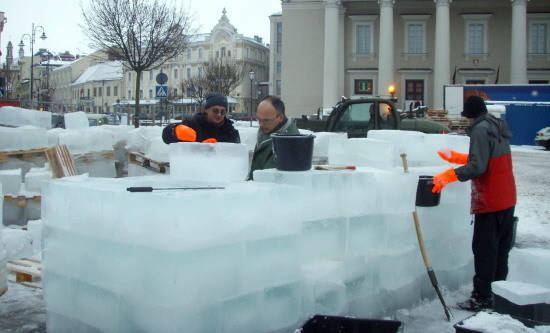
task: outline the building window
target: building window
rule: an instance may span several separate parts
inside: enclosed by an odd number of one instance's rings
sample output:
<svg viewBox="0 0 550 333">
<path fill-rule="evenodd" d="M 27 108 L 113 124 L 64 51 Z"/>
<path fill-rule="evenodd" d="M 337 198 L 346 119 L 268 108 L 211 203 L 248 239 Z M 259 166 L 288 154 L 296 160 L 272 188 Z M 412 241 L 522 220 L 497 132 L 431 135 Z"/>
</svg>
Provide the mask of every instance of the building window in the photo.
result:
<svg viewBox="0 0 550 333">
<path fill-rule="evenodd" d="M 223 46 L 220 50 L 221 57 L 226 57 L 226 48 L 224 47 Z"/>
<path fill-rule="evenodd" d="M 93 97 L 97 97 L 97 88 L 94 87 L 93 90 Z"/>
<path fill-rule="evenodd" d="M 408 24 L 407 41 L 407 53 L 423 53 L 423 39 L 424 33 L 422 24 Z"/>
<path fill-rule="evenodd" d="M 153 71 L 151 71 L 153 70 L 149 71 L 149 79 L 150 81 L 153 80 Z"/>
<path fill-rule="evenodd" d="M 128 90 L 128 99 L 129 99 L 133 98 L 131 96 L 131 90 Z"/>
<path fill-rule="evenodd" d="M 280 97 L 281 93 L 281 80 L 277 80 L 276 83 L 276 95 L 279 95 Z"/>
<path fill-rule="evenodd" d="M 231 50 L 228 50 L 227 53 L 228 53 L 228 57 L 231 57 Z"/>
<path fill-rule="evenodd" d="M 98 90 L 98 96 L 101 97 L 102 97 L 102 87 L 99 87 Z"/>
<path fill-rule="evenodd" d="M 423 106 L 424 94 L 424 80 L 405 80 L 405 85 L 406 89 L 405 96 L 405 100 L 410 101 L 419 101 Z"/>
<path fill-rule="evenodd" d="M 128 81 L 130 81 L 131 83 L 132 78 L 131 74 L 133 73 L 129 72 L 128 73 Z"/>
<path fill-rule="evenodd" d="M 200 48 L 198 50 L 198 56 L 201 60 L 203 57 L 203 50 L 204 49 Z"/>
<path fill-rule="evenodd" d="M 153 97 L 153 90 L 151 89 L 149 89 L 149 98 L 152 99 Z"/>
<path fill-rule="evenodd" d="M 178 92 L 177 88 L 173 88 L 173 96 L 177 96 L 177 92 Z"/>
<path fill-rule="evenodd" d="M 488 55 L 488 46 L 487 39 L 488 41 L 487 31 L 488 21 L 492 14 L 465 14 L 461 16 L 465 19 L 466 28 L 465 26 L 466 39 L 465 50 L 466 55 Z"/>
<path fill-rule="evenodd" d="M 484 53 L 484 46 L 483 48 L 484 40 L 484 26 L 481 24 L 470 24 L 468 27 L 468 53 L 473 54 L 480 54 Z"/>
<path fill-rule="evenodd" d="M 203 68 L 201 67 L 199 67 L 198 70 L 198 76 L 201 77 L 202 77 L 203 72 Z"/>
<path fill-rule="evenodd" d="M 482 79 L 466 79 L 465 82 L 465 84 L 470 85 L 482 85 L 486 84 L 486 81 Z"/>
<path fill-rule="evenodd" d="M 140 90 L 139 94 L 139 98 L 142 99 L 143 99 L 143 90 Z"/>
<path fill-rule="evenodd" d="M 178 70 L 176 67 L 174 70 L 174 79 L 177 79 L 178 77 Z"/>
<path fill-rule="evenodd" d="M 192 51 L 189 47 L 186 51 L 186 53 L 187 59 L 191 59 L 192 55 Z"/>
<path fill-rule="evenodd" d="M 118 96 L 118 86 L 114 86 L 113 89 L 113 96 Z"/>
<path fill-rule="evenodd" d="M 369 54 L 371 53 L 372 28 L 370 25 L 357 25 L 356 28 L 356 54 L 360 55 Z"/>
<path fill-rule="evenodd" d="M 354 94 L 357 95 L 372 95 L 373 93 L 373 80 L 371 79 L 358 79 L 354 80 Z"/>
<path fill-rule="evenodd" d="M 352 45 L 353 55 L 356 56 L 360 56 L 373 55 L 374 53 L 373 34 L 374 36 L 374 20 L 378 17 L 375 15 L 355 15 L 350 17 L 353 24 L 352 33 L 353 47 Z"/>
<path fill-rule="evenodd" d="M 276 47 L 277 45 L 276 52 L 278 53 L 282 53 L 282 22 L 277 22 L 277 26 Z"/>
<path fill-rule="evenodd" d="M 187 79 L 190 79 L 191 77 L 191 68 L 187 68 L 186 70 L 187 74 Z"/>
<path fill-rule="evenodd" d="M 282 71 L 282 69 L 281 62 L 277 62 L 277 73 L 281 73 Z"/>
<path fill-rule="evenodd" d="M 529 31 L 530 44 L 529 53 L 536 54 L 543 54 L 547 53 L 548 47 L 547 48 L 548 42 L 548 23 L 534 22 L 530 24 Z"/>
<path fill-rule="evenodd" d="M 111 96 L 110 92 L 111 94 L 111 88 L 109 85 L 106 89 L 106 96 L 110 97 Z"/>
</svg>

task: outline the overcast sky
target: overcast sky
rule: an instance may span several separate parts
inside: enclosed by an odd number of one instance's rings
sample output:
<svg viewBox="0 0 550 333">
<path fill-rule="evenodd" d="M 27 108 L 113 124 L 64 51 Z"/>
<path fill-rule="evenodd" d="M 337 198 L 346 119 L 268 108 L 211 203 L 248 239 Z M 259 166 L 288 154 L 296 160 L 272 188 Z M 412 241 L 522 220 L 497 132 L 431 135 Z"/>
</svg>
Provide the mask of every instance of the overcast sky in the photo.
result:
<svg viewBox="0 0 550 333">
<path fill-rule="evenodd" d="M 79 0 L 58 0 L 54 1 L 38 0 L 5 0 L 0 6 L 0 11 L 4 11 L 7 22 L 1 35 L 2 64 L 5 60 L 6 46 L 11 39 L 14 49 L 14 56 L 17 57 L 18 45 L 23 34 L 32 34 L 32 24 L 43 27 L 48 38 L 44 40 L 39 39 L 41 32 L 37 30 L 36 39 L 33 49 L 44 48 L 54 52 L 69 51 L 73 54 L 84 54 L 90 52 L 87 40 L 78 25 L 82 22 L 82 18 Z M 269 43 L 269 15 L 282 11 L 280 0 L 173 0 L 175 4 L 181 5 L 190 9 L 190 13 L 195 16 L 195 27 L 200 28 L 198 32 L 209 32 L 218 22 L 224 7 L 227 11 L 227 16 L 238 32 L 248 37 L 259 36 L 263 38 L 264 43 Z M 30 55 L 30 41 L 25 38 L 25 54 Z M 90 0 L 81 0 L 86 4 Z"/>
</svg>

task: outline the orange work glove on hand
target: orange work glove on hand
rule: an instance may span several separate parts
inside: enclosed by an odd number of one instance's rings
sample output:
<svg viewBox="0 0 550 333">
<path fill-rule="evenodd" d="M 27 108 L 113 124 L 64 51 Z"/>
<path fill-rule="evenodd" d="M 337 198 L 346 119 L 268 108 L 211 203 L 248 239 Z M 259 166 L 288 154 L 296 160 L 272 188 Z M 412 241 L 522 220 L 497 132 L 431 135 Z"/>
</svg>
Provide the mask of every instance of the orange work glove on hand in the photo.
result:
<svg viewBox="0 0 550 333">
<path fill-rule="evenodd" d="M 175 127 L 174 132 L 175 130 L 175 135 L 179 140 L 187 142 L 195 142 L 196 140 L 196 131 L 193 129 L 185 125 L 181 124 L 180 124 Z"/>
<path fill-rule="evenodd" d="M 451 163 L 464 165 L 468 163 L 468 154 L 460 153 L 453 150 L 450 150 L 450 152 L 451 156 L 448 156 L 446 152 L 443 150 L 439 150 L 438 153 L 441 158 Z"/>
<path fill-rule="evenodd" d="M 434 176 L 432 180 L 434 185 L 432 189 L 432 193 L 440 193 L 442 189 L 450 183 L 458 180 L 458 178 L 453 168 L 451 168 L 439 174 Z"/>
<path fill-rule="evenodd" d="M 218 141 L 214 138 L 208 138 L 210 139 L 203 140 L 202 143 L 217 143 Z"/>
</svg>

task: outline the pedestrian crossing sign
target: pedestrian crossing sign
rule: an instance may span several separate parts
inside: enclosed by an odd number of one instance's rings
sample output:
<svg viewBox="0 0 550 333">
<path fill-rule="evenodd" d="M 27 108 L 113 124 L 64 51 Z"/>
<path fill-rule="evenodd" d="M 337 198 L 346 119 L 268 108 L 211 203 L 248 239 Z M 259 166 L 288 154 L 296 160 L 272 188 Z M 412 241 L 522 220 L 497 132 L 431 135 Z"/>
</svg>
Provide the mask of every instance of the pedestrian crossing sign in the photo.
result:
<svg viewBox="0 0 550 333">
<path fill-rule="evenodd" d="M 166 86 L 156 86 L 156 98 L 167 98 L 168 96 L 168 87 Z"/>
</svg>

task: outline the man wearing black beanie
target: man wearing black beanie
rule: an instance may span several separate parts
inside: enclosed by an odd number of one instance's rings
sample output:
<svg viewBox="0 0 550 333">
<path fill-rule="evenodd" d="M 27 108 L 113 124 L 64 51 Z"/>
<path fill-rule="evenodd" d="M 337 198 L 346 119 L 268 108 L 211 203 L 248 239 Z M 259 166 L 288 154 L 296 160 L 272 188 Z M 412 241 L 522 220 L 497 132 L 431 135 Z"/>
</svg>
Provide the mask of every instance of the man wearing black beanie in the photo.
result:
<svg viewBox="0 0 550 333">
<path fill-rule="evenodd" d="M 240 143 L 240 136 L 238 131 L 233 126 L 232 121 L 225 117 L 228 106 L 227 98 L 223 94 L 216 92 L 212 92 L 207 95 L 203 112 L 195 114 L 192 119 L 185 119 L 179 124 L 177 123 L 168 125 L 164 128 L 162 136 L 164 142 L 168 144 L 172 143 L 185 141 L 208 142 L 225 142 Z M 189 136 L 189 131 L 188 127 L 195 131 L 195 135 Z"/>
<path fill-rule="evenodd" d="M 506 279 L 508 272 L 508 255 L 513 243 L 514 213 L 516 202 L 516 188 L 512 165 L 512 159 L 509 141 L 511 134 L 504 120 L 496 118 L 488 113 L 484 100 L 478 96 L 471 96 L 464 102 L 464 111 L 460 114 L 469 120 L 471 125 L 465 131 L 470 137 L 470 145 L 468 154 L 451 151 L 451 157 L 442 151 L 437 152 L 442 158 L 452 163 L 464 165 L 456 168 L 451 168 L 440 174 L 433 177 L 434 185 L 433 192 L 440 192 L 449 182 L 472 180 L 471 203 L 471 212 L 474 216 L 474 228 L 472 242 L 472 248 L 474 259 L 475 274 L 473 278 L 473 290 L 469 299 L 458 304 L 459 308 L 471 311 L 479 311 L 483 309 L 491 309 L 493 305 L 491 283 L 497 281 Z"/>
</svg>

